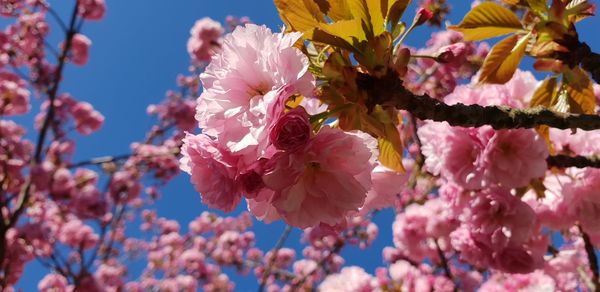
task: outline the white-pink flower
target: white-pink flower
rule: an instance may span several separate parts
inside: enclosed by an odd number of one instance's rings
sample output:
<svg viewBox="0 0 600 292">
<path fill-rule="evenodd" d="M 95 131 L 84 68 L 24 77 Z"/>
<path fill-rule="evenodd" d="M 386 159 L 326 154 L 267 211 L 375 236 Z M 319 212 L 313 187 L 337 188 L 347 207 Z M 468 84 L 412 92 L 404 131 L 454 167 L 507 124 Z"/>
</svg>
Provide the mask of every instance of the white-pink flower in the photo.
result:
<svg viewBox="0 0 600 292">
<path fill-rule="evenodd" d="M 215 55 L 204 73 L 200 75 L 204 90 L 199 98 L 196 117 L 204 133 L 218 138 L 219 143 L 227 147 L 234 154 L 247 154 L 252 161 L 262 154 L 268 143 L 268 124 L 283 110 L 282 101 L 294 94 L 311 95 L 314 85 L 314 78 L 308 71 L 308 58 L 292 45 L 301 37 L 300 33 L 273 33 L 267 27 L 248 24 L 244 27 L 238 27 L 230 34 L 224 37 L 221 52 Z"/>
<path fill-rule="evenodd" d="M 319 289 L 320 291 L 339 292 L 348 292 L 352 291 L 361 292 L 366 292 L 373 291 L 374 285 L 376 281 L 376 278 L 367 273 L 362 268 L 355 266 L 350 267 L 345 267 L 338 273 L 327 276 L 324 281 L 320 284 Z"/>
</svg>

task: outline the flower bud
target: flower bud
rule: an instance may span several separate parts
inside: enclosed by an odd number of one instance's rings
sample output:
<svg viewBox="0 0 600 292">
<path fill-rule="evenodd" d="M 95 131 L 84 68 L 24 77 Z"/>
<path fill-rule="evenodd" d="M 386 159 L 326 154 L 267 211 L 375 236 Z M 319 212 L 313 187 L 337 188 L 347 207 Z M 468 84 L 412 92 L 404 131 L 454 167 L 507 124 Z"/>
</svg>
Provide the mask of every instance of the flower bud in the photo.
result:
<svg viewBox="0 0 600 292">
<path fill-rule="evenodd" d="M 269 137 L 270 141 L 277 149 L 287 151 L 295 151 L 305 146 L 309 142 L 311 131 L 311 127 L 308 114 L 306 112 L 303 107 L 297 107 L 282 115 L 275 123 L 270 130 Z"/>
<path fill-rule="evenodd" d="M 417 12 L 413 21 L 415 26 L 421 25 L 425 23 L 425 22 L 429 20 L 433 17 L 433 13 L 429 10 L 425 8 L 419 8 L 417 11 Z"/>
<path fill-rule="evenodd" d="M 450 63 L 454 62 L 460 58 L 465 53 L 466 49 L 466 45 L 463 43 L 453 43 L 455 44 L 448 45 L 441 48 L 440 48 L 436 57 L 436 61 L 440 63 Z"/>
</svg>

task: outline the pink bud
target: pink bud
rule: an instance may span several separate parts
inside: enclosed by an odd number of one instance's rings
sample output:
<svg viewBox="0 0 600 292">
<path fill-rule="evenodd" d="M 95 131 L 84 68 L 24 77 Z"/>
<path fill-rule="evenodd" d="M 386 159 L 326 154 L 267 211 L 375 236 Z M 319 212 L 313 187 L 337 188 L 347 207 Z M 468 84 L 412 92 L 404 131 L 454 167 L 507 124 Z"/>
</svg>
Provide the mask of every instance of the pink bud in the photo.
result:
<svg viewBox="0 0 600 292">
<path fill-rule="evenodd" d="M 246 197 L 254 199 L 259 191 L 264 187 L 264 183 L 262 180 L 262 176 L 253 170 L 239 174 L 238 179 L 241 184 L 242 190 L 246 193 Z"/>
<path fill-rule="evenodd" d="M 89 56 L 89 51 L 91 44 L 91 40 L 85 36 L 81 34 L 75 34 L 72 39 L 71 48 L 71 54 L 72 52 L 71 60 L 74 64 L 79 65 L 84 65 L 88 62 Z"/>
<path fill-rule="evenodd" d="M 277 149 L 287 151 L 295 151 L 305 146 L 309 142 L 311 131 L 311 126 L 309 121 L 309 117 L 303 107 L 298 107 L 291 110 L 280 117 L 279 118 L 272 127 L 269 134 L 270 141 Z"/>
<path fill-rule="evenodd" d="M 433 17 L 433 13 L 429 10 L 425 8 L 419 8 L 417 11 L 417 12 L 413 21 L 414 21 L 415 25 L 421 25 Z"/>
<path fill-rule="evenodd" d="M 463 43 L 453 43 L 455 44 L 448 45 L 443 47 L 439 49 L 436 59 L 438 62 L 443 63 L 449 63 L 454 62 L 459 59 L 465 53 L 467 48 L 465 44 Z"/>
<path fill-rule="evenodd" d="M 78 14 L 82 17 L 87 20 L 99 20 L 103 18 L 106 12 L 106 6 L 104 0 L 80 0 L 78 4 L 79 5 L 78 10 Z"/>
</svg>

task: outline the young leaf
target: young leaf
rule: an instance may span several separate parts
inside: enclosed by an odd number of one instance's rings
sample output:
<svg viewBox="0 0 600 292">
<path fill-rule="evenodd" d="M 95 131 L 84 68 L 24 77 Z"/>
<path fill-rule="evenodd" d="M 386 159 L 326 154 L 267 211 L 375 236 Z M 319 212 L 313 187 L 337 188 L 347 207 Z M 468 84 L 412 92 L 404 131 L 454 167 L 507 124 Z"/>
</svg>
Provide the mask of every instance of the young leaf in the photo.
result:
<svg viewBox="0 0 600 292">
<path fill-rule="evenodd" d="M 380 163 L 385 166 L 395 171 L 400 172 L 404 172 L 405 170 L 402 163 L 402 154 L 397 151 L 393 146 L 391 142 L 383 138 L 378 138 L 379 156 L 378 158 Z"/>
<path fill-rule="evenodd" d="M 527 0 L 527 2 L 530 8 L 534 11 L 538 13 L 544 13 L 548 11 L 547 0 Z"/>
<path fill-rule="evenodd" d="M 550 107 L 555 91 L 557 83 L 557 77 L 549 77 L 544 80 L 542 84 L 538 87 L 534 93 L 529 106 L 534 107 L 540 105 L 546 107 Z"/>
<path fill-rule="evenodd" d="M 314 0 L 319 7 L 322 13 L 328 16 L 334 21 L 352 19 L 352 15 L 350 11 L 346 0 Z"/>
<path fill-rule="evenodd" d="M 483 83 L 488 83 L 503 84 L 511 79 L 525 53 L 530 34 L 529 34 L 519 39 L 517 35 L 510 36 L 497 43 L 491 50 L 485 59 L 481 69 L 479 80 Z"/>
<path fill-rule="evenodd" d="M 586 0 L 572 0 L 566 7 L 566 14 L 569 15 L 579 15 L 586 16 L 592 15 L 586 12 L 593 6 L 593 5 Z"/>
<path fill-rule="evenodd" d="M 570 99 L 571 112 L 581 112 L 587 114 L 593 114 L 595 111 L 596 101 L 593 88 L 593 85 L 587 74 L 578 67 L 573 70 L 567 70 L 564 74 L 564 87 Z"/>
<path fill-rule="evenodd" d="M 387 11 L 387 4 L 388 0 L 365 0 L 368 9 L 370 20 L 370 24 L 371 24 L 374 36 L 377 36 L 382 33 L 386 30 L 385 19 L 386 15 L 383 14 L 384 7 Z"/>
<path fill-rule="evenodd" d="M 288 30 L 304 32 L 309 31 L 321 23 L 325 23 L 326 21 L 318 5 L 311 0 L 274 0 L 276 6 L 280 15 Z"/>
<path fill-rule="evenodd" d="M 398 23 L 404 12 L 409 4 L 410 4 L 411 0 L 388 0 L 388 9 L 386 18 L 388 23 L 390 23 L 393 31 L 395 30 Z"/>
<path fill-rule="evenodd" d="M 499 36 L 523 30 L 523 27 L 517 16 L 510 10 L 494 2 L 484 2 L 474 8 L 469 12 L 467 14 L 458 26 L 452 26 L 449 28 L 459 31 L 463 33 L 466 41 L 476 41 Z"/>
<path fill-rule="evenodd" d="M 566 113 L 571 112 L 569 97 L 567 91 L 563 89 L 564 85 L 562 82 L 560 90 L 558 92 L 553 98 L 552 103 L 551 101 L 552 106 L 552 110 L 563 113 Z"/>
<path fill-rule="evenodd" d="M 351 51 L 358 52 L 361 50 L 361 43 L 367 39 L 365 32 L 362 26 L 362 21 L 359 19 L 352 19 L 350 20 L 343 20 L 328 24 L 321 24 L 313 30 L 305 33 L 305 38 L 315 41 L 334 46 L 346 49 Z"/>
</svg>

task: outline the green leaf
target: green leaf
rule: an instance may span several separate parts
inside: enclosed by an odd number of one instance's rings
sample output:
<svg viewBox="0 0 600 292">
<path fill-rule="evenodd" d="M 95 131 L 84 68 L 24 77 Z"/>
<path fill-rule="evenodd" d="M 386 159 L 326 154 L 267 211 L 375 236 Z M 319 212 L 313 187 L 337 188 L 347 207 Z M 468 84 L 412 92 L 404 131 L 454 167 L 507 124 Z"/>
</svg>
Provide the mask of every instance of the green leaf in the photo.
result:
<svg viewBox="0 0 600 292">
<path fill-rule="evenodd" d="M 463 33 L 465 40 L 470 41 L 482 40 L 485 39 L 499 36 L 523 30 L 523 27 L 516 14 L 504 7 L 494 2 L 484 2 L 474 8 L 469 12 L 467 14 L 458 26 L 452 26 L 449 28 L 459 31 Z"/>
<path fill-rule="evenodd" d="M 529 34 L 519 39 L 517 35 L 510 36 L 497 43 L 491 50 L 483 62 L 479 79 L 483 83 L 488 83 L 503 84 L 511 79 L 525 53 L 530 34 Z"/>
<path fill-rule="evenodd" d="M 547 0 L 527 0 L 527 3 L 531 9 L 537 13 L 544 13 L 548 11 Z"/>
</svg>

